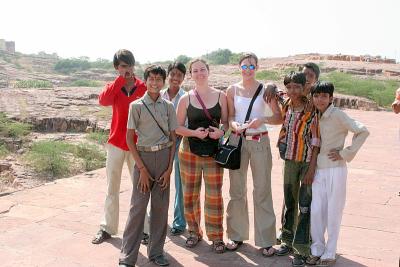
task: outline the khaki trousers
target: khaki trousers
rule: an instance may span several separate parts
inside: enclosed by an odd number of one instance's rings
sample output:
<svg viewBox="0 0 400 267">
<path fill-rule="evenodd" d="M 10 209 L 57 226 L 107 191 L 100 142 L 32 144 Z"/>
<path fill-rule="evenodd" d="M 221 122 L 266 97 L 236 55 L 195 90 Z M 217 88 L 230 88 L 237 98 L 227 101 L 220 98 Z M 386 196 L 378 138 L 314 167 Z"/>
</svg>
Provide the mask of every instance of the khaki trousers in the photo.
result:
<svg viewBox="0 0 400 267">
<path fill-rule="evenodd" d="M 104 216 L 99 227 L 111 235 L 114 235 L 118 233 L 119 214 L 119 197 L 121 178 L 122 170 L 124 162 L 126 162 L 128 167 L 131 178 L 131 182 L 133 178 L 133 168 L 135 164 L 134 160 L 130 152 L 121 149 L 111 144 L 107 144 L 106 174 L 107 176 L 107 191 L 104 208 Z M 148 219 L 146 215 L 144 232 L 147 233 L 149 232 Z"/>
<path fill-rule="evenodd" d="M 241 153 L 241 168 L 237 170 L 229 170 L 230 184 L 230 200 L 227 209 L 227 234 L 229 239 L 237 241 L 249 240 L 249 224 L 247 194 L 247 173 L 249 162 L 251 168 L 253 180 L 254 225 L 255 245 L 261 247 L 273 246 L 276 242 L 276 228 L 275 230 L 276 221 L 273 206 L 271 187 L 271 180 L 272 158 L 270 146 L 270 141 L 268 136 L 263 136 L 259 141 L 255 140 L 247 140 L 243 137 Z M 237 144 L 238 140 L 237 136 L 231 135 L 230 144 Z"/>
</svg>

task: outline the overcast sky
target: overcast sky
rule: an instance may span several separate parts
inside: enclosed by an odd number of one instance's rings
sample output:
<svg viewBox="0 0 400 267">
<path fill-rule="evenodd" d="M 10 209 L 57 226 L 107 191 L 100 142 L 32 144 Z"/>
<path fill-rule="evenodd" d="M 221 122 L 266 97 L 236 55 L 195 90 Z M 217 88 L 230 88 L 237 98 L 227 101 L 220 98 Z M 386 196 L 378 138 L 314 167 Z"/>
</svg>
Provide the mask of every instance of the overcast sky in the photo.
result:
<svg viewBox="0 0 400 267">
<path fill-rule="evenodd" d="M 25 53 L 36 53 L 40 51 L 57 54 L 62 57 L 71 57 L 88 56 L 92 59 L 103 58 L 111 59 L 115 51 L 122 47 L 132 50 L 137 60 L 143 62 L 162 60 L 171 60 L 182 54 L 195 57 L 220 48 L 227 48 L 234 52 L 253 51 L 260 57 L 275 57 L 314 52 L 335 54 L 337 53 L 359 55 L 367 54 L 400 59 L 400 0 L 363 1 L 341 0 L 305 0 L 301 1 L 277 0 L 273 1 L 265 0 L 147 0 L 143 1 L 129 0 L 125 1 L 59 0 L 10 0 L 1 2 L 0 29 L 0 39 L 16 41 L 16 50 Z"/>
</svg>

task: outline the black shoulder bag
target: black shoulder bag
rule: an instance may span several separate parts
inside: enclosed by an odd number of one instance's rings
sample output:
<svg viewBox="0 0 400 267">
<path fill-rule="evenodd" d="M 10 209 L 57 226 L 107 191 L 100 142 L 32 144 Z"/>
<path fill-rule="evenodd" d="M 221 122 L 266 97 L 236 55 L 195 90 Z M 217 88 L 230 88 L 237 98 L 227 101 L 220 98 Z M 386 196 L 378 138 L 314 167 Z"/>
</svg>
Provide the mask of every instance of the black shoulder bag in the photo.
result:
<svg viewBox="0 0 400 267">
<path fill-rule="evenodd" d="M 241 151 L 242 141 L 242 137 L 241 135 L 237 146 L 229 145 L 229 137 L 227 140 L 218 150 L 217 154 L 216 152 L 215 160 L 221 167 L 233 170 L 239 169 L 240 167 Z M 263 86 L 264 85 L 260 84 L 251 101 L 245 118 L 245 122 L 249 119 L 253 105 L 256 99 L 263 87 Z"/>
</svg>

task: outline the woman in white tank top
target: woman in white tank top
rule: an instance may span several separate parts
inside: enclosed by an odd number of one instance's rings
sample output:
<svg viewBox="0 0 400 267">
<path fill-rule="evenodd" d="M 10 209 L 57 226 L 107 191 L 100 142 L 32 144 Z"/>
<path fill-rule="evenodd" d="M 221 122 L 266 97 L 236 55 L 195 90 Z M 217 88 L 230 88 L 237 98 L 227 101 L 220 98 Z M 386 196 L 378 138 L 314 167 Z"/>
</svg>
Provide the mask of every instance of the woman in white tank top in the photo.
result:
<svg viewBox="0 0 400 267">
<path fill-rule="evenodd" d="M 276 241 L 275 216 L 273 208 L 271 186 L 271 177 L 272 159 L 268 134 L 268 125 L 282 123 L 281 111 L 276 100 L 272 100 L 270 104 L 265 103 L 263 96 L 265 89 L 260 92 L 255 101 L 248 121 L 244 121 L 252 98 L 261 83 L 255 79 L 255 74 L 258 68 L 258 57 L 250 52 L 240 57 L 239 66 L 242 76 L 242 80 L 227 89 L 229 124 L 233 132 L 230 138 L 230 144 L 237 144 L 239 137 L 242 136 L 241 160 L 241 167 L 237 170 L 229 170 L 230 184 L 230 200 L 227 209 L 227 233 L 229 240 L 227 250 L 236 250 L 244 241 L 249 239 L 249 224 L 247 200 L 247 171 L 250 162 L 253 180 L 254 224 L 255 245 L 263 248 L 262 253 L 265 257 L 273 256 L 275 251 L 273 247 Z"/>
</svg>

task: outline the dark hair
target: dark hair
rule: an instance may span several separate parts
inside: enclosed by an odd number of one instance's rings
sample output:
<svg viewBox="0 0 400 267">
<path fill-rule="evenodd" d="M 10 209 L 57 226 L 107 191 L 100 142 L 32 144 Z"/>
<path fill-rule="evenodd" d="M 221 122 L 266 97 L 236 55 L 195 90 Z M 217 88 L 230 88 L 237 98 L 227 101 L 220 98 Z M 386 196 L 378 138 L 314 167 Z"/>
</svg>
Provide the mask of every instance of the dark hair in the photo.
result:
<svg viewBox="0 0 400 267">
<path fill-rule="evenodd" d="M 300 85 L 305 86 L 306 82 L 306 77 L 304 73 L 302 72 L 297 72 L 291 71 L 289 74 L 285 75 L 284 80 L 284 84 L 285 86 L 290 83 L 292 82 L 298 84 L 302 84 Z"/>
<path fill-rule="evenodd" d="M 209 66 L 207 62 L 203 59 L 199 58 L 194 58 L 196 59 L 191 60 L 189 64 L 189 72 L 192 73 L 192 65 L 197 62 L 203 62 L 201 63 L 205 64 L 206 67 L 209 72 Z"/>
<path fill-rule="evenodd" d="M 164 83 L 166 79 L 166 72 L 164 68 L 159 65 L 151 65 L 147 67 L 144 72 L 144 79 L 146 82 L 151 73 L 155 75 L 161 75 L 163 79 Z"/>
<path fill-rule="evenodd" d="M 258 58 L 255 54 L 250 52 L 247 52 L 242 55 L 241 56 L 239 59 L 239 65 L 246 59 L 248 59 L 253 58 L 255 61 L 257 66 L 258 64 Z"/>
<path fill-rule="evenodd" d="M 309 62 L 303 65 L 305 68 L 309 68 L 310 69 L 315 73 L 317 81 L 319 79 L 320 71 L 320 69 L 318 65 L 312 62 Z"/>
<path fill-rule="evenodd" d="M 177 69 L 178 70 L 185 76 L 186 72 L 186 68 L 184 64 L 178 61 L 176 61 L 174 62 L 168 66 L 167 75 L 169 75 L 169 74 L 173 69 Z"/>
<path fill-rule="evenodd" d="M 115 68 L 117 68 L 121 62 L 121 61 L 129 65 L 130 66 L 134 66 L 135 64 L 135 59 L 131 51 L 124 49 L 119 49 L 114 55 L 113 60 L 113 64 Z"/>
<path fill-rule="evenodd" d="M 334 90 L 334 86 L 333 83 L 325 81 L 317 81 L 314 86 L 313 86 L 311 90 L 311 94 L 312 96 L 317 93 L 328 93 L 331 98 L 333 95 Z"/>
</svg>

